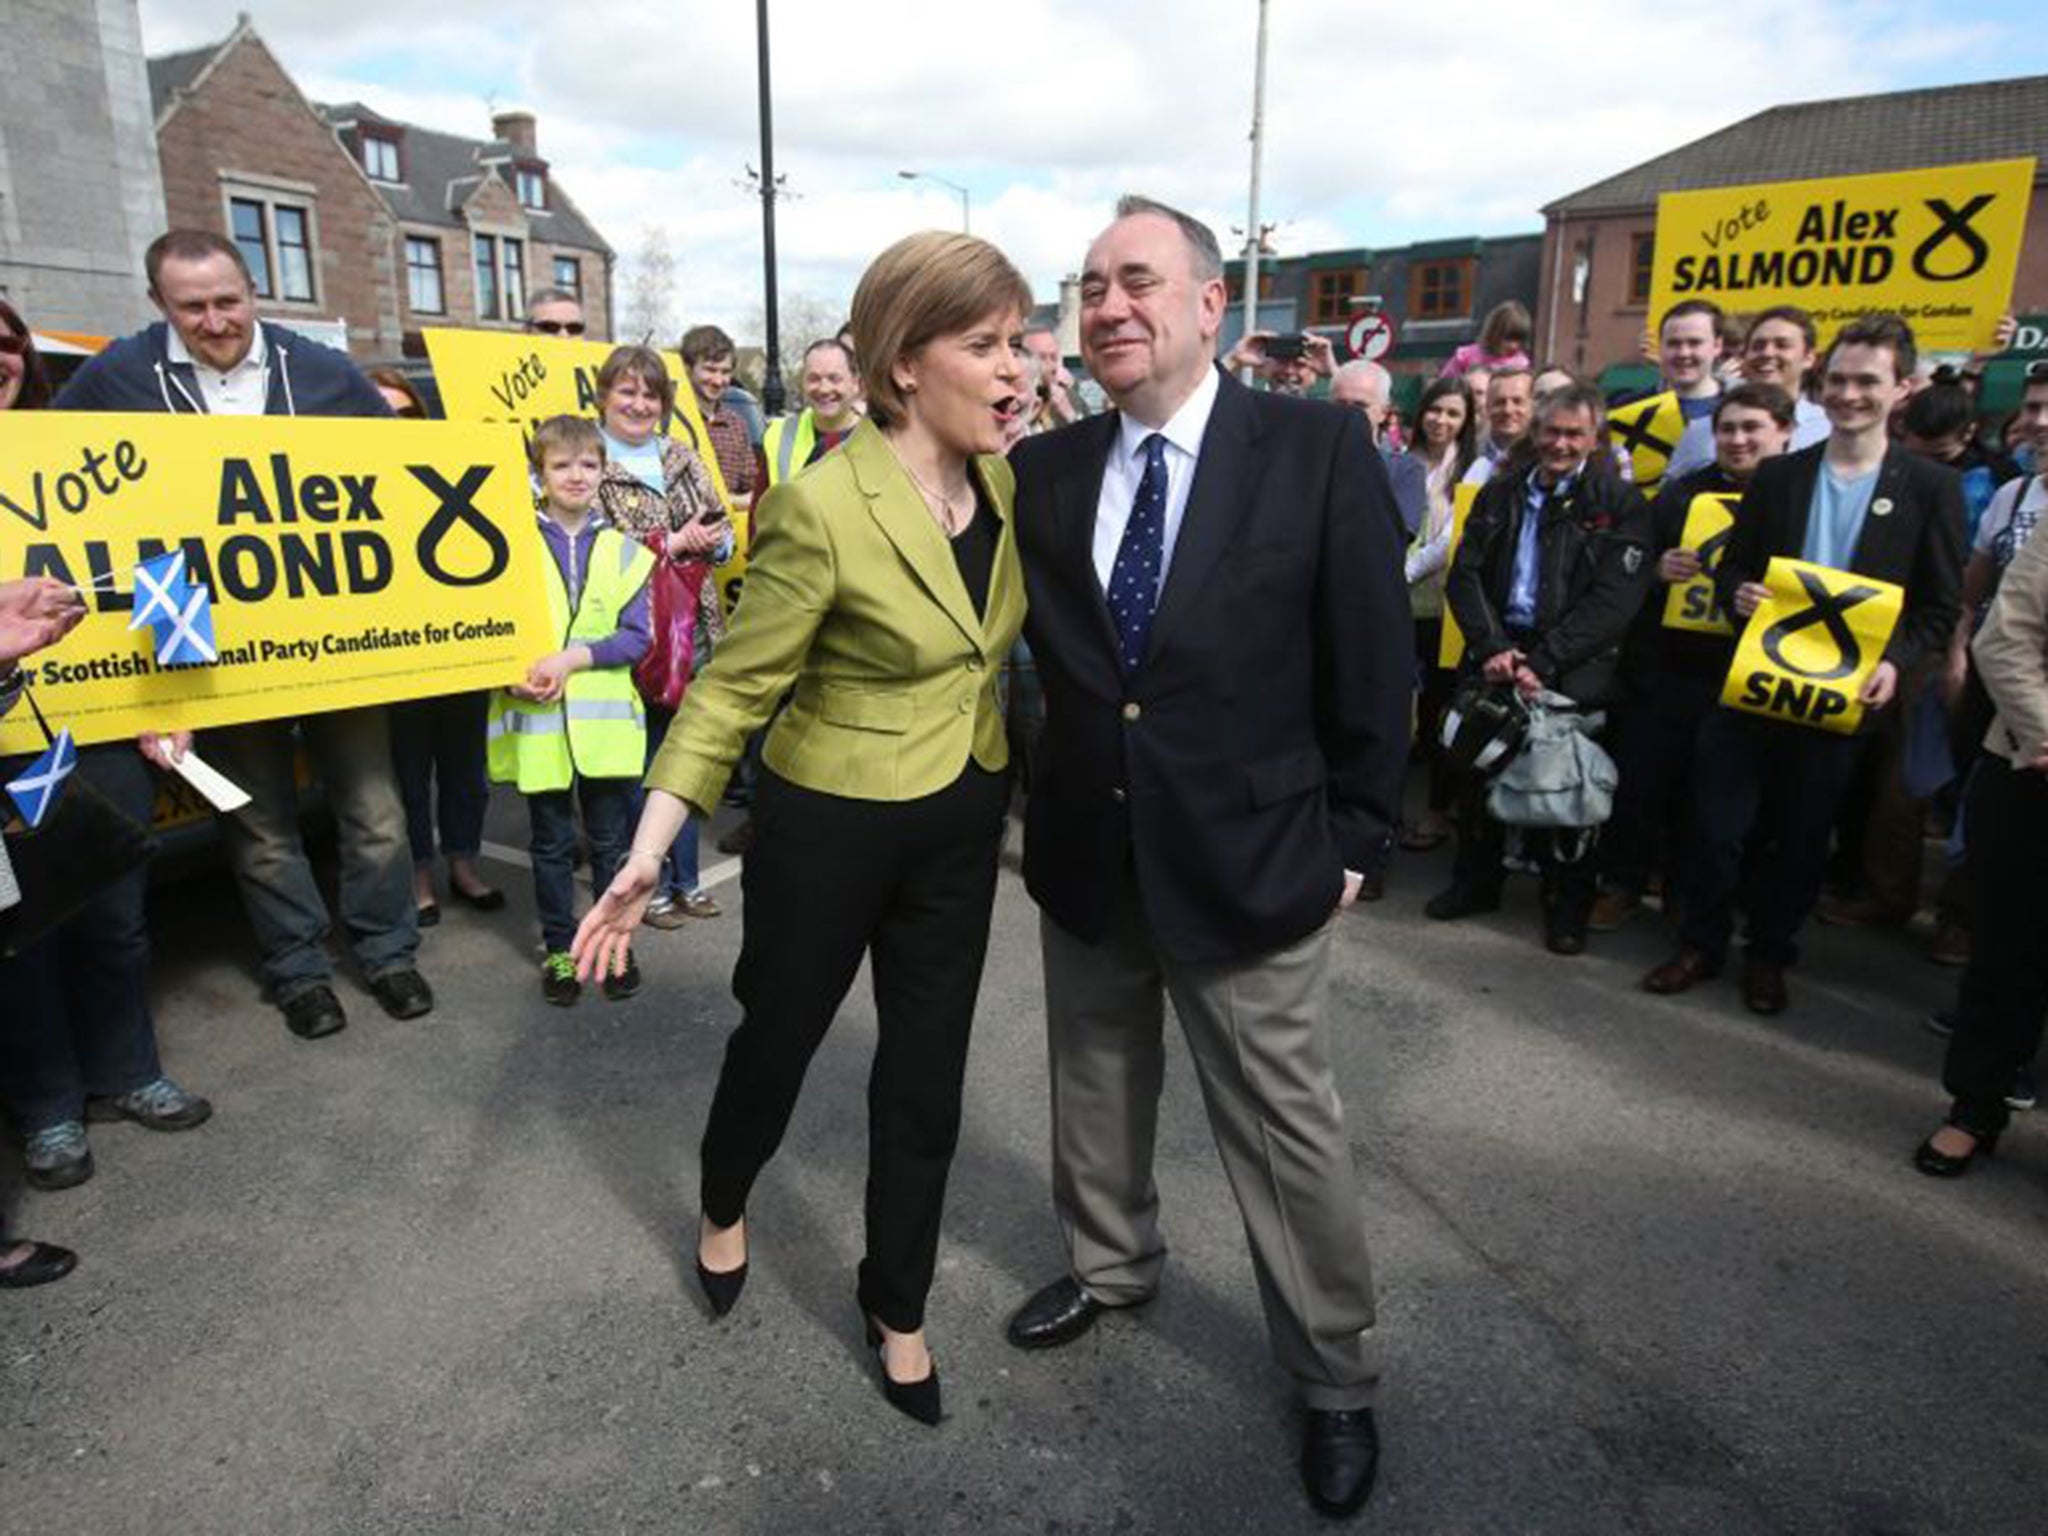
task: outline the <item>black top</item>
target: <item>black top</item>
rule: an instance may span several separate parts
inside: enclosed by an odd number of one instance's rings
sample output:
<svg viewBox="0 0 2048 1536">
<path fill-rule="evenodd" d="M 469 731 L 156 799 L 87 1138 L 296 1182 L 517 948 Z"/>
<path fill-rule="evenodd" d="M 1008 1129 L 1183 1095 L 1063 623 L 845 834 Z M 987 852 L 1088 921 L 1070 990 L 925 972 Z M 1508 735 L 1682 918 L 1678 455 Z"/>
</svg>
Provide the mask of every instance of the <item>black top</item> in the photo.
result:
<svg viewBox="0 0 2048 1536">
<path fill-rule="evenodd" d="M 985 618 L 993 567 L 999 541 L 1000 521 L 977 483 L 975 512 L 968 524 L 950 541 L 961 576 L 977 614 Z"/>
</svg>

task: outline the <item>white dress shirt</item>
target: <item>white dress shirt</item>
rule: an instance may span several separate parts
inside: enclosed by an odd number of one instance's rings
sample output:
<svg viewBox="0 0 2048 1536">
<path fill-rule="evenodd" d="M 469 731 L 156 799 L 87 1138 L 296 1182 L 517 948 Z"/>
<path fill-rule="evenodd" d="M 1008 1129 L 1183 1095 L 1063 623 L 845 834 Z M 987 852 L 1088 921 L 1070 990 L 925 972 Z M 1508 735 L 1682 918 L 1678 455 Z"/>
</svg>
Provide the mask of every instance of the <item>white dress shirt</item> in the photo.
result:
<svg viewBox="0 0 2048 1536">
<path fill-rule="evenodd" d="M 1120 416 L 1117 435 L 1105 470 L 1098 502 L 1092 549 L 1095 569 L 1105 593 L 1144 472 L 1144 441 L 1156 431 L 1166 440 L 1164 456 L 1168 476 L 1160 580 L 1163 591 L 1195 473 L 1201 442 L 1218 393 L 1218 372 L 1210 366 L 1192 394 L 1162 428 L 1148 427 L 1126 414 Z"/>
<path fill-rule="evenodd" d="M 268 362 L 266 341 L 260 324 L 252 325 L 252 342 L 246 357 L 225 373 L 216 371 L 189 351 L 175 327 L 169 329 L 166 350 L 171 363 L 192 365 L 207 412 L 216 415 L 261 415 L 266 413 L 268 390 Z"/>
</svg>

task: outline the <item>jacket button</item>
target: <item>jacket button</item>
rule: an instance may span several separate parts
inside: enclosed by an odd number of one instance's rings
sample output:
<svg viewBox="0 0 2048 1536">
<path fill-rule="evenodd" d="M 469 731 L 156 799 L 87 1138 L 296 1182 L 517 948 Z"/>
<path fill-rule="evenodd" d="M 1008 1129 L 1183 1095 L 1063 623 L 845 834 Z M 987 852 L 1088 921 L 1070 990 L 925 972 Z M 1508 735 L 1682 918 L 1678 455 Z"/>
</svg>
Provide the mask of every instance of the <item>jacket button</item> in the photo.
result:
<svg viewBox="0 0 2048 1536">
<path fill-rule="evenodd" d="M 978 673 L 983 670 L 983 663 L 979 657 L 968 659 L 966 668 L 969 672 Z"/>
<path fill-rule="evenodd" d="M 974 707 L 974 702 L 972 696 L 960 699 L 958 706 L 959 712 L 964 713 L 971 713 Z"/>
<path fill-rule="evenodd" d="M 1111 797 L 1116 804 L 1124 804 L 1127 800 L 1127 792 L 1122 786 L 1112 788 Z"/>
<path fill-rule="evenodd" d="M 1134 701 L 1124 703 L 1121 711 L 1123 719 L 1128 722 L 1135 722 L 1142 716 L 1142 710 L 1140 704 Z"/>
</svg>

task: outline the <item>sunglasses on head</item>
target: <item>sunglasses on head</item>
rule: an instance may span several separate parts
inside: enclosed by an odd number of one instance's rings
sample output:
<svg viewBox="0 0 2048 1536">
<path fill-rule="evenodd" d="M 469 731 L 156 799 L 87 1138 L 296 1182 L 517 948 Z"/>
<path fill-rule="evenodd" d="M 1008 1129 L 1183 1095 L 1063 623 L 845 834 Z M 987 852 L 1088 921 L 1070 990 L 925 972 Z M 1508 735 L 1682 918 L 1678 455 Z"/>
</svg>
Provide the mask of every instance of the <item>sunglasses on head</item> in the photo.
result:
<svg viewBox="0 0 2048 1536">
<path fill-rule="evenodd" d="M 554 335 L 582 336 L 587 329 L 584 321 L 567 321 L 537 320 L 532 322 L 532 328 L 537 332 Z"/>
<path fill-rule="evenodd" d="M 2029 363 L 2025 372 L 2025 379 L 2028 384 L 2048 383 L 2048 359 L 2041 359 Z"/>
</svg>

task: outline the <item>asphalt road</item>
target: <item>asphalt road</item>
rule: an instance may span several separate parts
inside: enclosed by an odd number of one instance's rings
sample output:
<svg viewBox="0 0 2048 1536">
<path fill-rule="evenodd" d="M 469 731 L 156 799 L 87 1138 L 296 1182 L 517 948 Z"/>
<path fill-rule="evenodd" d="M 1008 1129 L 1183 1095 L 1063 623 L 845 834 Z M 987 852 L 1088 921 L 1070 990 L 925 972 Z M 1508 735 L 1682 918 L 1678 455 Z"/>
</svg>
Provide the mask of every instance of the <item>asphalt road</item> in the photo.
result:
<svg viewBox="0 0 2048 1536">
<path fill-rule="evenodd" d="M 725 986 L 740 934 L 738 885 L 719 886 L 727 916 L 644 941 L 642 997 L 557 1011 L 539 999 L 523 872 L 499 866 L 514 905 L 494 918 L 451 909 L 422 952 L 441 1004 L 427 1020 L 393 1024 L 349 981 L 350 1030 L 313 1045 L 292 1039 L 257 997 L 243 922 L 223 879 L 187 882 L 158 900 L 161 1031 L 171 1071 L 218 1102 L 215 1121 L 183 1137 L 96 1126 L 97 1177 L 76 1191 L 27 1199 L 20 1229 L 82 1250 L 74 1277 L 0 1302 L 0 1506 L 8 1532 L 1174 1532 L 1280 1532 L 1320 1527 L 1299 1496 L 1288 1386 L 1269 1361 L 1241 1230 L 1180 1048 L 1175 1047 L 1158 1168 L 1173 1256 L 1159 1301 L 1062 1351 L 1025 1357 L 1001 1340 L 1008 1309 L 1061 1268 L 1046 1192 L 1046 1100 L 1034 911 L 1011 867 L 1003 876 L 931 1324 L 950 1416 L 931 1432 L 883 1407 L 852 1303 L 864 1158 L 863 1085 L 874 1015 L 862 983 L 818 1058 L 791 1136 L 754 1197 L 754 1277 L 732 1318 L 710 1322 L 689 1274 L 697 1139 L 734 1005 Z M 1397 1533 L 2034 1533 L 2048 1522 L 2048 1121 L 2022 1116 L 1996 1161 L 1953 1186 L 1922 1179 L 1906 1157 L 1939 1114 L 1939 1044 L 1919 1023 L 1953 986 L 1897 936 L 1818 931 L 1783 1019 L 1750 1018 L 1726 982 L 1679 1001 L 1633 990 L 1665 939 L 1649 919 L 1566 962 L 1541 952 L 1528 881 L 1499 916 L 1443 927 L 1419 913 L 1449 863 L 1440 852 L 1401 865 L 1388 901 L 1342 921 L 1332 1030 L 1366 1195 L 1387 1348 L 1381 1483 L 1360 1528 Z"/>
</svg>

